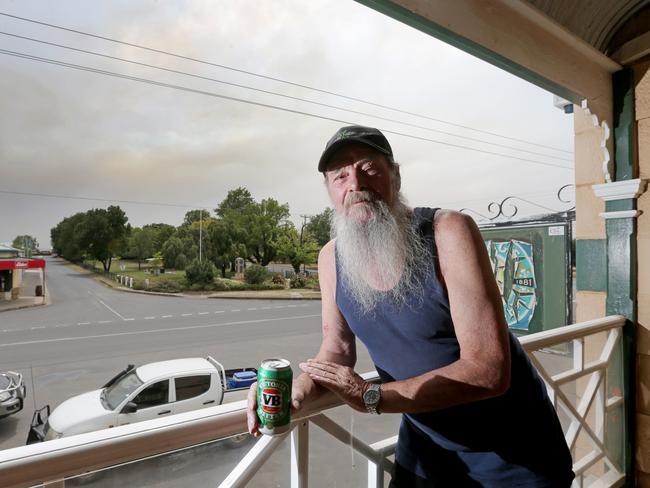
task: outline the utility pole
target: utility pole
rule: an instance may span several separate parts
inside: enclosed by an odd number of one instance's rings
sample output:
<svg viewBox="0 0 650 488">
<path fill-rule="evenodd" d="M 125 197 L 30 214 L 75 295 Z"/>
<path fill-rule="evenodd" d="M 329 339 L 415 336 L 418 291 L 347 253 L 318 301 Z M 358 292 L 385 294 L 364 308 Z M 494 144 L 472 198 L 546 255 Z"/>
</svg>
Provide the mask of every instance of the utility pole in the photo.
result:
<svg viewBox="0 0 650 488">
<path fill-rule="evenodd" d="M 311 215 L 300 215 L 300 216 L 303 220 L 303 222 L 301 226 L 300 237 L 300 246 L 302 252 L 303 238 L 303 234 L 304 228 L 307 224 L 307 220 L 311 218 Z M 307 274 L 306 273 L 306 263 L 303 263 L 303 273 Z"/>
<path fill-rule="evenodd" d="M 202 260 L 202 209 L 200 209 L 200 230 L 199 249 L 199 257 L 200 263 Z"/>
</svg>

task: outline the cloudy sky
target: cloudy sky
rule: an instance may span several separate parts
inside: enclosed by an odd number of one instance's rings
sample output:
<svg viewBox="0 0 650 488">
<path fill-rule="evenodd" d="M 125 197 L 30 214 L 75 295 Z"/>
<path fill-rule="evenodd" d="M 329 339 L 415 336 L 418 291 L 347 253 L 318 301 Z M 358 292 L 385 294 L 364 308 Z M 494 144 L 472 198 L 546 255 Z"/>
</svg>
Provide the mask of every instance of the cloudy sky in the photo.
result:
<svg viewBox="0 0 650 488">
<path fill-rule="evenodd" d="M 90 2 L 83 0 L 0 0 L 0 12 L 52 25 L 52 27 L 0 14 L 0 242 L 9 242 L 18 234 L 33 234 L 45 249 L 49 244 L 49 229 L 69 214 L 119 203 L 135 227 L 156 221 L 179 225 L 187 209 L 216 207 L 230 189 L 245 185 L 256 199 L 271 197 L 290 205 L 293 220 L 322 211 L 329 203 L 315 164 L 326 141 L 338 127 L 348 122 L 375 126 L 386 130 L 402 170 L 403 190 L 410 204 L 418 206 L 469 207 L 486 215 L 488 203 L 513 194 L 556 210 L 567 208 L 555 199 L 557 188 L 572 182 L 573 119 L 553 106 L 551 94 L 351 0 L 173 0 L 165 1 L 141 0 Z M 16 53 L 103 71 L 104 75 L 18 57 Z M 34 39 L 146 64 L 150 67 L 49 45 Z M 543 210 L 521 202 L 519 215 L 539 213 Z M 195 59 L 191 60 L 138 48 L 133 44 Z M 94 34 L 124 43 L 87 36 L 70 30 Z"/>
</svg>

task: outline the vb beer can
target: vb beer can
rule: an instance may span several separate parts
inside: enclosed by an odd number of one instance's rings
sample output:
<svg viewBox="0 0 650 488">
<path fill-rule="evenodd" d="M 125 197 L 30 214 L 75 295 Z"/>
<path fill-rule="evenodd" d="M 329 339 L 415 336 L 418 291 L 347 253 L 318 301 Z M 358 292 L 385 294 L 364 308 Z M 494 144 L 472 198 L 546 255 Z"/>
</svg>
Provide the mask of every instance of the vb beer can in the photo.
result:
<svg viewBox="0 0 650 488">
<path fill-rule="evenodd" d="M 292 378 L 292 372 L 289 360 L 277 358 L 264 359 L 258 371 L 257 382 L 257 414 L 260 422 L 259 431 L 267 435 L 279 435 L 289 430 Z"/>
</svg>

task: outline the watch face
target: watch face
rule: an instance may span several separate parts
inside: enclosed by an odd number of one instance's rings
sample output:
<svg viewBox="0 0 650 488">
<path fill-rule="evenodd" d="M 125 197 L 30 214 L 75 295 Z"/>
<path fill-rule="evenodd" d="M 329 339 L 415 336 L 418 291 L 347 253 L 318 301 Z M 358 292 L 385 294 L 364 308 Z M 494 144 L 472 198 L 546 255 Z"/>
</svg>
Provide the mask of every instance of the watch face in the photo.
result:
<svg viewBox="0 0 650 488">
<path fill-rule="evenodd" d="M 372 405 L 372 404 L 376 404 L 379 401 L 380 395 L 379 391 L 371 388 L 364 393 L 364 403 Z"/>
</svg>

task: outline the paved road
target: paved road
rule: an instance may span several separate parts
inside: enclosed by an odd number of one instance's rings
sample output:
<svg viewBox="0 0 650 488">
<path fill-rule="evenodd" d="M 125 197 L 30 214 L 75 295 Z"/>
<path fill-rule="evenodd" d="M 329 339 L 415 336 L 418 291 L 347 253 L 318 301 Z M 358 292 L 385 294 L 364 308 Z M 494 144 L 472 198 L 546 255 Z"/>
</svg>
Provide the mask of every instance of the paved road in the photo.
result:
<svg viewBox="0 0 650 488">
<path fill-rule="evenodd" d="M 23 412 L 0 421 L 0 449 L 23 445 L 33 410 L 47 403 L 54 407 L 70 396 L 99 387 L 128 363 L 138 364 L 180 357 L 213 355 L 227 367 L 257 366 L 262 358 L 273 356 L 286 357 L 294 364 L 314 354 L 320 342 L 320 301 L 236 300 L 142 295 L 115 291 L 76 271 L 59 259 L 49 258 L 47 264 L 47 283 L 52 305 L 1 313 L 0 318 L 0 369 L 18 370 L 25 376 L 28 389 L 27 403 Z M 196 486 L 214 485 L 241 458 L 242 452 L 216 445 L 197 449 L 190 457 L 169 456 L 147 461 L 149 469 L 143 470 L 135 464 L 103 477 L 93 486 L 112 486 L 116 483 L 137 486 L 177 486 L 182 473 L 192 473 Z M 357 486 L 365 482 L 366 470 L 364 460 L 347 449 L 338 449 L 339 443 L 313 427 L 312 450 L 320 457 L 328 456 L 343 474 L 337 486 Z M 374 442 L 395 433 L 398 420 L 395 415 L 371 419 L 342 407 L 333 414 L 337 420 L 369 442 Z M 285 479 L 289 449 L 285 446 L 275 454 L 269 468 L 277 480 Z M 358 371 L 367 371 L 373 368 L 365 350 L 360 348 Z M 331 480 L 319 463 L 313 463 L 314 479 Z M 276 486 L 265 482 L 261 476 L 252 486 Z M 286 486 L 285 481 L 277 481 L 277 486 Z"/>
</svg>

